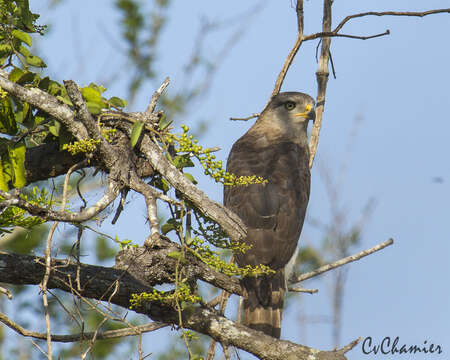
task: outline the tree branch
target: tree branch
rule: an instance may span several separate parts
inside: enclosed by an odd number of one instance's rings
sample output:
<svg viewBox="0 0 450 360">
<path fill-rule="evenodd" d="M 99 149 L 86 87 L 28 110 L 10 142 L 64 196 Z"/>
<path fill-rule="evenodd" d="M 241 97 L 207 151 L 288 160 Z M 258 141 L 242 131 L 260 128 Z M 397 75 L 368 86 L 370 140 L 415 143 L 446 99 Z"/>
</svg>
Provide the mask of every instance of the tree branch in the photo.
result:
<svg viewBox="0 0 450 360">
<path fill-rule="evenodd" d="M 346 360 L 344 353 L 352 346 L 356 346 L 357 341 L 352 342 L 349 346 L 333 351 L 322 351 L 287 341 L 279 340 L 252 329 L 239 325 L 219 314 L 215 310 L 197 306 L 187 308 L 182 312 L 183 322 L 183 327 L 210 336 L 218 342 L 235 346 L 253 354 L 261 359 L 270 360 L 293 358 L 303 360 Z M 132 294 L 138 294 L 144 292 L 151 292 L 152 288 L 133 277 L 126 271 L 84 264 L 80 264 L 80 277 L 81 291 L 76 291 L 78 295 L 104 301 L 108 299 L 112 303 L 125 308 L 129 308 L 129 299 Z M 0 282 L 15 284 L 38 284 L 42 278 L 45 268 L 41 258 L 15 254 L 0 253 Z M 48 283 L 48 288 L 57 288 L 68 292 L 73 291 L 68 280 L 76 277 L 77 265 L 66 262 L 53 260 L 52 271 Z M 178 324 L 178 313 L 175 308 L 155 302 L 145 302 L 140 307 L 132 310 L 146 315 L 155 320 Z M 116 292 L 113 285 L 117 282 Z"/>
<path fill-rule="evenodd" d="M 445 9 L 440 9 L 432 10 L 421 12 L 397 12 L 393 11 L 377 12 L 372 12 L 374 11 L 368 12 L 360 13 L 347 16 L 343 19 L 333 31 L 333 33 L 339 32 L 346 23 L 351 20 L 355 18 L 363 17 L 368 16 L 403 16 L 418 17 L 422 17 L 433 14 L 444 13 L 450 13 L 450 7 Z"/>
<path fill-rule="evenodd" d="M 286 59 L 278 76 L 276 80 L 274 88 L 271 95 L 271 98 L 279 93 L 284 80 L 288 70 L 292 63 L 303 41 L 304 20 L 303 7 L 303 0 L 297 0 L 296 11 L 297 13 L 298 31 L 296 40 Z"/>
<path fill-rule="evenodd" d="M 305 273 L 289 281 L 290 284 L 294 284 L 316 276 L 331 270 L 349 263 L 360 259 L 393 244 L 394 240 L 391 238 L 386 241 L 369 249 L 362 251 L 358 253 L 339 260 L 331 264 L 328 264 L 308 273 Z"/>
<path fill-rule="evenodd" d="M 143 333 L 154 331 L 167 326 L 168 324 L 157 322 L 147 324 L 133 327 L 129 327 L 121 329 L 104 331 L 104 332 L 97 333 L 96 338 L 98 340 L 112 339 L 139 335 Z M 16 332 L 24 336 L 39 339 L 46 340 L 48 334 L 31 331 L 24 328 L 20 325 L 12 320 L 4 314 L 0 312 L 0 321 Z M 64 335 L 51 334 L 51 341 L 65 343 L 90 340 L 94 337 L 94 332 L 83 332 L 78 334 Z"/>
<path fill-rule="evenodd" d="M 309 35 L 304 37 L 303 41 L 314 40 L 312 39 L 331 37 L 342 37 L 355 39 L 366 40 L 375 38 L 388 35 L 390 34 L 390 30 L 388 28 L 385 32 L 373 35 L 367 36 L 361 36 L 345 34 L 341 34 L 333 32 L 322 32 Z"/>
<path fill-rule="evenodd" d="M 48 220 L 67 222 L 83 222 L 91 219 L 112 203 L 119 193 L 118 189 L 114 182 L 110 181 L 107 189 L 102 198 L 98 200 L 96 204 L 78 213 L 73 213 L 62 211 L 56 211 L 31 204 L 20 197 L 17 192 L 13 193 L 8 193 L 0 190 L 0 195 L 4 200 L 0 202 L 0 210 L 10 206 L 15 206 L 25 210 L 30 214 Z"/>
<path fill-rule="evenodd" d="M 323 114 L 324 108 L 326 91 L 329 73 L 328 65 L 330 56 L 330 51 L 331 37 L 326 37 L 322 39 L 321 54 L 319 61 L 318 69 L 316 73 L 316 76 L 318 87 L 316 102 L 316 116 L 312 130 L 309 147 L 310 147 L 310 158 L 309 167 L 312 168 L 317 149 Z M 322 31 L 326 33 L 331 31 L 332 15 L 332 4 L 333 0 L 324 0 L 322 26 Z"/>
<path fill-rule="evenodd" d="M 27 102 L 32 105 L 51 115 L 57 119 L 79 140 L 87 139 L 88 135 L 87 131 L 83 124 L 74 120 L 74 114 L 71 108 L 68 106 L 59 102 L 55 97 L 37 88 L 26 88 L 8 80 L 8 73 L 0 69 L 0 87 L 9 93 L 15 96 L 21 100 Z"/>
<path fill-rule="evenodd" d="M 188 180 L 175 166 L 170 163 L 156 144 L 154 144 L 148 136 L 144 136 L 140 145 L 140 149 L 150 162 L 153 168 L 166 178 L 170 184 L 180 191 L 200 209 L 205 214 L 213 220 L 217 222 L 233 241 L 239 241 L 245 238 L 246 234 L 246 227 L 238 216 L 218 203 L 212 200 L 202 191 Z"/>
</svg>

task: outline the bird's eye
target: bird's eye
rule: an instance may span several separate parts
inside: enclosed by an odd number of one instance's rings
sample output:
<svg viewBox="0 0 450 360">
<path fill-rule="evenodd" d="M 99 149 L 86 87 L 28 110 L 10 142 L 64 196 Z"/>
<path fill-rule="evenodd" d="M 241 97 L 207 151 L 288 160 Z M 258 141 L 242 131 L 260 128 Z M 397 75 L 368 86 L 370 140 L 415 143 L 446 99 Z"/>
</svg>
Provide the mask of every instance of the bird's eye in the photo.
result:
<svg viewBox="0 0 450 360">
<path fill-rule="evenodd" d="M 294 102 L 290 101 L 285 103 L 285 108 L 290 111 L 291 110 L 295 108 L 296 104 Z"/>
</svg>

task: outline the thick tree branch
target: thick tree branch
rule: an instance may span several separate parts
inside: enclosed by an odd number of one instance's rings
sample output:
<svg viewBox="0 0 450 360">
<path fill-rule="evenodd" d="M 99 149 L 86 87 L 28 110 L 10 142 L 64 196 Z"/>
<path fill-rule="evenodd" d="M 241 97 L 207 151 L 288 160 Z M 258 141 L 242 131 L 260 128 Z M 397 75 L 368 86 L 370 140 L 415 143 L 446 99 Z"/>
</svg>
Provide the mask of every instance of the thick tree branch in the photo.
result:
<svg viewBox="0 0 450 360">
<path fill-rule="evenodd" d="M 303 360 L 337 360 L 346 359 L 344 353 L 357 344 L 357 340 L 348 345 L 350 346 L 334 351 L 322 351 L 293 343 L 289 341 L 278 340 L 262 333 L 237 324 L 220 315 L 216 311 L 202 307 L 191 307 L 182 312 L 184 328 L 191 329 L 210 336 L 219 342 L 235 346 L 249 352 L 262 359 L 268 360 L 293 358 Z M 102 300 L 108 300 L 112 303 L 123 307 L 128 308 L 131 294 L 146 292 L 152 292 L 151 288 L 132 276 L 126 271 L 89 265 L 80 264 L 80 278 L 81 290 L 76 292 L 81 296 Z M 40 258 L 29 256 L 0 253 L 0 282 L 15 284 L 38 284 L 42 278 L 45 268 Z M 53 260 L 52 272 L 48 282 L 48 288 L 57 288 L 68 292 L 72 291 L 69 280 L 76 278 L 77 265 L 66 262 Z M 154 320 L 178 324 L 178 312 L 173 308 L 156 303 L 149 302 L 134 310 L 148 316 Z M 119 286 L 114 286 L 117 282 Z"/>
<path fill-rule="evenodd" d="M 166 283 L 173 283 L 175 280 L 175 269 L 177 261 L 168 255 L 173 252 L 180 252 L 181 250 L 179 245 L 161 236 L 158 242 L 152 244 L 152 247 L 131 248 L 121 251 L 116 258 L 116 267 L 125 270 L 137 279 L 151 286 Z M 186 262 L 184 269 L 186 276 L 189 280 L 194 280 L 199 279 L 233 294 L 242 295 L 242 291 L 239 280 L 216 271 L 204 263 L 188 252 L 186 252 Z"/>
<path fill-rule="evenodd" d="M 53 96 L 37 88 L 26 88 L 8 80 L 8 73 L 0 69 L 0 87 L 9 93 L 43 111 L 59 120 L 78 140 L 88 139 L 88 134 L 86 129 L 82 123 L 75 121 L 74 113 L 70 107 L 61 103 Z"/>
</svg>

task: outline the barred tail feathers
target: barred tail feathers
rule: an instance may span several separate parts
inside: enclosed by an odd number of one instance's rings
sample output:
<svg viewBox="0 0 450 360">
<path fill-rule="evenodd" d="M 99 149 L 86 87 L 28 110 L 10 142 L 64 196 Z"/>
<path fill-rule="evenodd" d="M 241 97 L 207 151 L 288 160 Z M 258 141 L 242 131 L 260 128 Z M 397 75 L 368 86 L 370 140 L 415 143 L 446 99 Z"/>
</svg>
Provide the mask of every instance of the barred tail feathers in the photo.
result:
<svg viewBox="0 0 450 360">
<path fill-rule="evenodd" d="M 285 278 L 283 269 L 277 271 L 274 275 L 269 276 L 249 277 L 243 279 L 243 284 L 245 291 L 243 304 L 244 312 L 244 324 L 249 327 L 263 332 L 273 337 L 280 338 L 281 332 L 281 324 L 286 286 Z"/>
</svg>

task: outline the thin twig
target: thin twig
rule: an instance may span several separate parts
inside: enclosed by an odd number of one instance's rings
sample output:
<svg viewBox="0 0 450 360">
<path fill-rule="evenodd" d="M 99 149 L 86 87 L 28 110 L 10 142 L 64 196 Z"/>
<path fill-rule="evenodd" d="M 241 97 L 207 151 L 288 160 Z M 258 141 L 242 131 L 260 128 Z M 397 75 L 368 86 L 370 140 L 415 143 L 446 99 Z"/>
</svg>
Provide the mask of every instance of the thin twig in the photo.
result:
<svg viewBox="0 0 450 360">
<path fill-rule="evenodd" d="M 368 12 L 360 13 L 347 16 L 343 19 L 333 31 L 334 34 L 341 30 L 344 25 L 350 20 L 356 18 L 368 16 L 403 16 L 422 17 L 433 14 L 444 13 L 450 13 L 450 8 L 446 8 L 444 9 L 438 9 L 421 12 L 397 12 L 393 11 L 379 12 L 372 12 L 374 11 Z"/>
<path fill-rule="evenodd" d="M 316 276 L 336 268 L 344 265 L 348 263 L 356 261 L 362 258 L 393 244 L 394 240 L 391 238 L 386 241 L 369 249 L 362 251 L 358 253 L 339 260 L 333 263 L 325 265 L 315 270 L 301 275 L 290 281 L 291 285 Z"/>
<path fill-rule="evenodd" d="M 361 36 L 346 34 L 340 34 L 333 31 L 334 32 L 321 32 L 308 35 L 303 38 L 303 41 L 307 41 L 319 38 L 340 37 L 356 39 L 365 40 L 371 39 L 379 37 L 388 35 L 390 34 L 390 30 L 388 28 L 385 32 L 376 34 L 375 35 L 365 36 Z"/>
<path fill-rule="evenodd" d="M 260 113 L 253 113 L 253 114 L 249 116 L 244 118 L 234 117 L 230 117 L 229 120 L 236 121 L 245 121 L 249 120 L 253 118 L 256 118 L 260 116 Z"/>
<path fill-rule="evenodd" d="M 145 113 L 145 119 L 149 119 L 151 115 L 154 111 L 156 107 L 156 105 L 164 90 L 166 89 L 170 82 L 170 78 L 166 77 L 160 86 L 154 93 L 148 106 Z"/>
<path fill-rule="evenodd" d="M 293 287 L 289 287 L 288 290 L 288 291 L 293 292 L 307 293 L 312 294 L 316 293 L 320 290 L 316 289 L 309 289 Z"/>
<path fill-rule="evenodd" d="M 0 293 L 2 293 L 6 295 L 7 295 L 7 296 L 10 301 L 13 297 L 11 293 L 8 289 L 1 287 L 0 288 Z"/>
<path fill-rule="evenodd" d="M 58 225 L 56 220 L 52 225 L 47 238 L 46 244 L 46 248 L 44 253 L 45 257 L 45 273 L 42 281 L 40 286 L 42 294 L 46 326 L 46 335 L 48 350 L 47 354 L 47 358 L 50 360 L 52 359 L 52 347 L 51 332 L 50 317 L 49 313 L 48 304 L 47 285 L 50 277 L 51 269 L 51 242 L 55 231 Z M 68 171 L 65 177 L 62 198 L 62 202 L 60 211 L 64 212 L 67 200 L 67 193 L 69 180 L 72 173 L 80 164 L 74 164 Z"/>
<path fill-rule="evenodd" d="M 273 97 L 279 93 L 288 70 L 292 63 L 297 53 L 300 48 L 303 41 L 304 14 L 303 13 L 303 0 L 297 0 L 296 11 L 297 13 L 298 31 L 296 40 L 286 59 L 278 76 L 276 80 L 274 88 L 272 92 L 271 97 L 269 100 Z"/>
<path fill-rule="evenodd" d="M 360 337 L 358 338 L 347 345 L 338 350 L 341 351 L 339 352 L 346 353 L 354 348 L 362 339 L 362 337 Z"/>
</svg>

